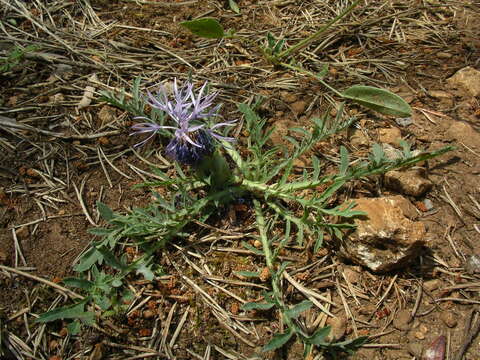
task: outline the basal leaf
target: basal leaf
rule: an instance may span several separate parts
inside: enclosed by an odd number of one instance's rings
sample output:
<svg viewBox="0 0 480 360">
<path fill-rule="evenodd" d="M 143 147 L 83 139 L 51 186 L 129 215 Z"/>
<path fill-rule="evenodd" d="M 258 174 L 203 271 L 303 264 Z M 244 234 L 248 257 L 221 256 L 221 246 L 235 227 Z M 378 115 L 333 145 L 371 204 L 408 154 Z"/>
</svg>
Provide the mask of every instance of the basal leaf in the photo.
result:
<svg viewBox="0 0 480 360">
<path fill-rule="evenodd" d="M 372 153 L 375 164 L 379 164 L 382 163 L 385 157 L 385 154 L 383 149 L 382 146 L 377 143 L 374 143 L 372 147 Z"/>
<path fill-rule="evenodd" d="M 95 263 L 103 261 L 103 257 L 102 254 L 95 248 L 93 247 L 87 251 L 81 258 L 78 264 L 74 266 L 74 271 L 78 272 L 82 272 L 88 270 Z"/>
<path fill-rule="evenodd" d="M 91 234 L 99 236 L 104 236 L 109 235 L 112 231 L 112 229 L 102 228 L 92 228 L 87 231 Z"/>
<path fill-rule="evenodd" d="M 317 77 L 320 79 L 322 79 L 328 74 L 329 66 L 326 62 L 322 67 L 321 71 L 318 74 L 317 72 Z"/>
<path fill-rule="evenodd" d="M 78 334 L 80 332 L 81 328 L 81 323 L 77 320 L 75 320 L 67 325 L 68 334 L 72 336 L 74 336 Z"/>
<path fill-rule="evenodd" d="M 245 271 L 237 271 L 234 273 L 240 276 L 253 278 L 257 278 L 261 275 L 260 274 L 259 272 Z"/>
<path fill-rule="evenodd" d="M 315 345 L 321 345 L 325 344 L 325 343 L 324 339 L 327 337 L 331 330 L 331 326 L 325 326 L 317 331 L 310 337 L 306 339 L 306 342 Z"/>
<path fill-rule="evenodd" d="M 189 21 L 185 21 L 179 24 L 191 31 L 195 35 L 201 37 L 213 39 L 216 38 L 222 38 L 226 35 L 222 26 L 216 19 L 212 18 L 203 18 Z"/>
<path fill-rule="evenodd" d="M 268 344 L 267 344 L 263 347 L 262 351 L 265 352 L 277 349 L 281 347 L 288 342 L 288 340 L 292 337 L 293 333 L 292 331 L 288 331 L 288 332 L 281 334 L 275 334 Z"/>
<path fill-rule="evenodd" d="M 253 302 L 249 302 L 244 304 L 243 304 L 241 308 L 245 311 L 254 310 L 267 310 L 271 309 L 274 305 L 273 303 L 263 303 Z"/>
<path fill-rule="evenodd" d="M 238 14 L 240 14 L 240 10 L 237 3 L 233 0 L 229 0 L 229 5 L 231 10 Z"/>
<path fill-rule="evenodd" d="M 315 253 L 322 247 L 324 238 L 324 234 L 323 230 L 321 230 L 318 235 L 318 238 L 316 239 L 314 249 L 314 253 Z"/>
<path fill-rule="evenodd" d="M 349 164 L 349 155 L 347 149 L 343 146 L 341 146 L 340 149 L 340 168 L 339 172 L 342 176 L 346 174 Z"/>
<path fill-rule="evenodd" d="M 399 117 L 408 117 L 412 115 L 412 110 L 408 103 L 399 96 L 384 89 L 369 86 L 359 85 L 354 85 L 343 92 L 343 97 L 351 100 L 357 103 L 380 113 L 387 115 L 391 115 Z"/>
<path fill-rule="evenodd" d="M 123 263 L 109 250 L 104 246 L 100 247 L 98 247 L 97 250 L 103 257 L 103 258 L 108 265 L 116 269 L 121 270 L 125 270 L 127 266 Z"/>
<path fill-rule="evenodd" d="M 105 204 L 99 201 L 97 201 L 97 208 L 102 218 L 108 222 L 112 220 L 115 216 L 113 211 Z"/>
<path fill-rule="evenodd" d="M 85 300 L 74 305 L 58 308 L 47 312 L 41 315 L 34 321 L 42 323 L 54 321 L 60 319 L 78 319 L 88 324 L 92 324 L 94 321 L 94 313 L 90 312 L 85 312 L 84 309 L 85 304 Z"/>
<path fill-rule="evenodd" d="M 285 310 L 285 315 L 291 318 L 296 318 L 303 312 L 307 310 L 312 307 L 313 303 L 312 302 L 308 300 L 304 300 L 286 311 Z"/>
<path fill-rule="evenodd" d="M 80 288 L 84 290 L 88 290 L 93 286 L 93 282 L 89 281 L 85 279 L 71 278 L 65 278 L 61 281 L 67 286 Z"/>
<path fill-rule="evenodd" d="M 143 275 L 145 279 L 150 281 L 154 279 L 154 274 L 150 268 L 150 267 L 146 265 L 143 263 L 140 263 L 136 269 L 136 272 Z"/>
<path fill-rule="evenodd" d="M 263 255 L 263 252 L 260 250 L 256 248 L 248 243 L 244 241 L 242 242 L 242 246 L 258 255 Z"/>
</svg>

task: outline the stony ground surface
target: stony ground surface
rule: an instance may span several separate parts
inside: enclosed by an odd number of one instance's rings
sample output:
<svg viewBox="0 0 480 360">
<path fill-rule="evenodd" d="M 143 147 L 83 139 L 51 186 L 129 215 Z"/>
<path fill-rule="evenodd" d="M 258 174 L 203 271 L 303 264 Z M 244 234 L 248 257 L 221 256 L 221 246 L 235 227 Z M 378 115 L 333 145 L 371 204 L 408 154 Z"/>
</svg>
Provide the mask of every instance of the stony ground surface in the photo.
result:
<svg viewBox="0 0 480 360">
<path fill-rule="evenodd" d="M 71 303 L 71 298 L 54 286 L 73 273 L 72 267 L 94 238 L 87 230 L 103 223 L 94 204 L 99 199 L 120 213 L 152 201 L 149 191 L 131 187 L 151 177 L 151 163 L 164 167 L 162 140 L 154 140 L 140 153 L 133 151 L 129 128 L 134 122 L 129 114 L 103 103 L 98 91 L 129 88 L 135 76 L 142 76 L 142 90 L 175 77 L 185 79 L 191 75 L 197 85 L 208 79 L 221 93 L 224 118 L 240 118 L 235 103 L 252 101 L 258 93 L 266 97 L 261 112 L 276 129 L 271 143 L 281 143 L 292 126 L 308 128 L 312 118 L 328 111 L 335 116 L 338 99 L 314 79 L 269 64 L 258 51 L 268 31 L 292 44 L 313 32 L 347 6 L 349 1 L 237 1 L 242 14 L 236 15 L 224 1 L 128 1 L 28 2 L 0 0 L 0 58 L 3 62 L 14 46 L 37 46 L 16 65 L 0 73 L 0 294 L 0 337 L 6 359 L 128 359 L 144 358 L 209 359 L 302 359 L 302 345 L 292 342 L 275 354 L 262 354 L 258 351 L 282 325 L 275 312 L 242 312 L 241 302 L 258 300 L 269 283 L 237 278 L 235 270 L 259 271 L 265 267 L 264 260 L 241 247 L 241 240 L 252 241 L 254 220 L 251 209 L 234 205 L 208 227 L 193 228 L 191 238 L 167 245 L 156 257 L 165 274 L 150 282 L 134 277 L 127 279 L 137 298 L 128 313 L 98 320 L 96 328 L 86 328 L 77 336 L 71 336 L 62 320 L 45 325 L 33 322 L 44 310 Z M 410 120 L 385 117 L 348 104 L 346 112 L 359 118 L 355 126 L 316 146 L 315 153 L 325 161 L 327 171 L 333 167 L 341 144 L 347 147 L 353 159 L 365 158 L 374 142 L 394 157 L 402 138 L 416 150 L 435 150 L 451 144 L 457 149 L 410 169 L 353 182 L 339 193 L 339 198 L 357 199 L 370 218 L 356 221 L 364 232 L 352 234 L 344 244 L 332 243 L 315 254 L 311 246 L 290 246 L 284 256 L 292 262 L 283 285 L 288 303 L 303 301 L 307 292 L 319 295 L 332 317 L 314 307 L 300 318 L 310 330 L 330 323 L 338 340 L 366 334 L 372 338 L 351 359 L 479 359 L 479 331 L 480 215 L 480 28 L 477 19 L 480 8 L 475 2 L 401 2 L 367 1 L 297 56 L 295 61 L 311 71 L 319 72 L 325 63 L 330 66 L 325 81 L 339 89 L 360 83 L 388 88 L 404 98 L 414 110 Z M 225 28 L 234 28 L 241 39 L 204 40 L 194 37 L 179 26 L 180 21 L 207 16 L 218 18 Z M 240 125 L 236 130 L 240 150 L 246 146 Z M 214 304 L 222 308 L 228 320 L 220 322 Z M 133 258 L 138 250 L 127 247 L 124 251 Z M 427 357 L 433 343 L 437 357 Z M 297 163 L 299 172 L 310 163 Z M 445 356 L 439 355 L 444 340 Z"/>
</svg>

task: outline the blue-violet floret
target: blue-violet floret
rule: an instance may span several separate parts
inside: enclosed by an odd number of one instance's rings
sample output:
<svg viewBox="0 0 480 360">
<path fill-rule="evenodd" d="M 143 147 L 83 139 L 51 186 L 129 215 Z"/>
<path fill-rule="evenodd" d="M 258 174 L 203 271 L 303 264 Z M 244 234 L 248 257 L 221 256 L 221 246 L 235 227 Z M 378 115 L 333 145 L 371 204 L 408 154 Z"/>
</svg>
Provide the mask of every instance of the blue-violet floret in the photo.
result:
<svg viewBox="0 0 480 360">
<path fill-rule="evenodd" d="M 198 121 L 211 117 L 217 116 L 221 105 L 211 108 L 218 92 L 214 92 L 210 94 L 206 93 L 207 82 L 201 88 L 196 96 L 193 90 L 193 83 L 187 82 L 183 87 L 179 88 L 175 78 L 173 86 L 173 100 L 169 100 L 167 90 L 162 86 L 155 97 L 151 92 L 147 92 L 148 97 L 147 102 L 151 107 L 165 112 L 174 122 L 176 126 L 166 126 L 160 125 L 150 122 L 141 123 L 131 126 L 134 131 L 131 135 L 151 133 L 146 139 L 135 145 L 136 147 L 144 144 L 156 134 L 159 130 L 166 129 L 170 129 L 174 130 L 174 136 L 167 146 L 166 151 L 167 156 L 174 160 L 187 165 L 195 165 L 206 156 L 211 155 L 214 150 L 214 139 L 222 141 L 233 142 L 233 138 L 219 135 L 215 130 L 222 127 L 234 125 L 235 121 L 231 121 L 218 123 L 208 128 L 206 124 Z"/>
</svg>

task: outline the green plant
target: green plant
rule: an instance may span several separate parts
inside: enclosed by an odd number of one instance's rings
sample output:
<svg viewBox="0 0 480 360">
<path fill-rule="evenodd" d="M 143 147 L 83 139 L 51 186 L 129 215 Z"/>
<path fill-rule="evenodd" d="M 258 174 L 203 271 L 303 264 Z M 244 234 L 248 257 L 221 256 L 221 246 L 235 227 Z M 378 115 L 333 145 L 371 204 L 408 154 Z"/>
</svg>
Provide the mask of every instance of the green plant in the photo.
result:
<svg viewBox="0 0 480 360">
<path fill-rule="evenodd" d="M 327 64 L 318 75 L 296 65 L 293 55 L 300 50 L 306 47 L 319 38 L 323 33 L 340 20 L 352 12 L 358 4 L 360 0 L 357 0 L 313 34 L 285 49 L 285 39 L 276 40 L 271 33 L 267 33 L 266 40 L 266 46 L 260 49 L 264 57 L 271 63 L 312 77 L 337 95 L 343 99 L 351 101 L 378 112 L 387 115 L 391 115 L 399 117 L 408 117 L 412 115 L 411 108 L 402 98 L 387 90 L 369 86 L 355 85 L 342 92 L 325 82 L 322 78 L 327 74 L 328 68 Z M 225 33 L 222 26 L 216 19 L 210 18 L 203 18 L 181 23 L 181 24 L 197 36 L 208 38 L 235 38 L 233 29 Z M 285 63 L 285 59 L 291 60 Z"/>
<path fill-rule="evenodd" d="M 326 116 L 314 120 L 311 131 L 292 129 L 298 136 L 286 137 L 292 145 L 290 151 L 285 146 L 271 146 L 270 138 L 274 128 L 268 129 L 267 122 L 256 113 L 255 108 L 260 105 L 260 99 L 253 107 L 239 103 L 238 108 L 245 120 L 247 154 L 242 155 L 236 150 L 228 138 L 215 133 L 213 129 L 232 122 L 221 123 L 208 127 L 204 119 L 216 115 L 216 110 L 208 110 L 216 94 L 204 94 L 205 85 L 196 97 L 191 83 L 180 89 L 175 88 L 174 100 L 170 101 L 165 92 L 146 98 L 140 95 L 138 78 L 134 83 L 133 98 L 105 93 L 103 98 L 111 104 L 126 109 L 148 121 L 141 132 L 170 136 L 171 158 L 177 161 L 173 165 L 174 176 L 156 168 L 152 169 L 158 180 L 138 185 L 150 188 L 163 187 L 163 196 L 153 192 L 155 199 L 147 208 L 136 208 L 124 215 L 116 213 L 100 202 L 96 206 L 109 227 L 91 229 L 92 233 L 101 237 L 81 258 L 75 269 L 79 273 L 91 272 L 91 280 L 83 276 L 63 280 L 65 284 L 79 288 L 87 294 L 84 300 L 72 306 L 56 309 L 42 315 L 38 320 L 44 322 L 64 318 L 75 318 L 74 329 L 78 329 L 79 320 L 87 325 L 93 323 L 95 307 L 106 317 L 121 308 L 123 295 L 122 284 L 128 274 L 135 272 L 151 280 L 155 275 L 154 252 L 166 246 L 171 239 L 190 235 L 186 229 L 196 221 L 207 222 L 221 211 L 222 207 L 240 197 L 250 198 L 253 204 L 262 251 L 244 242 L 245 247 L 264 256 L 271 278 L 271 291 L 264 294 L 264 303 L 246 303 L 243 310 L 260 309 L 278 309 L 286 327 L 285 333 L 275 335 L 263 350 L 278 349 L 294 336 L 304 344 L 307 353 L 315 346 L 332 353 L 353 353 L 367 338 L 361 338 L 334 343 L 325 342 L 330 328 L 323 328 L 309 334 L 296 318 L 313 304 L 307 301 L 292 306 L 286 305 L 280 280 L 289 263 L 278 263 L 278 254 L 295 236 L 298 244 L 304 244 L 305 236 L 314 241 L 315 250 L 321 247 L 326 233 L 332 238 L 342 238 L 345 231 L 354 226 L 346 220 L 362 214 L 355 210 L 353 202 L 338 203 L 334 196 L 349 181 L 399 168 L 407 167 L 442 154 L 452 148 L 448 147 L 432 152 L 413 155 L 407 143 L 403 143 L 403 157 L 393 160 L 386 157 L 380 145 L 375 144 L 369 157 L 351 164 L 349 153 L 345 147 L 340 147 L 338 169 L 335 173 L 326 175 L 323 170 L 326 165 L 313 152 L 314 145 L 353 124 L 354 118 L 343 118 L 343 103 L 334 120 Z M 117 258 L 114 254 L 121 241 L 126 241 L 139 249 L 144 254 L 130 264 L 125 257 Z M 295 160 L 311 155 L 311 169 L 307 169 L 300 175 L 293 173 Z M 144 113 L 147 103 L 159 114 L 149 116 Z M 108 274 L 97 270 L 103 263 L 111 269 Z M 221 141 L 222 148 L 210 142 L 214 136 Z M 166 113 L 175 126 L 165 125 Z M 235 165 L 230 167 L 226 157 Z M 260 276 L 257 272 L 247 276 Z"/>
<path fill-rule="evenodd" d="M 11 51 L 7 53 L 6 57 L 0 58 L 0 73 L 8 72 L 14 67 L 18 65 L 24 58 L 26 53 L 31 52 L 38 51 L 38 46 L 30 45 L 26 47 L 15 46 Z"/>
</svg>

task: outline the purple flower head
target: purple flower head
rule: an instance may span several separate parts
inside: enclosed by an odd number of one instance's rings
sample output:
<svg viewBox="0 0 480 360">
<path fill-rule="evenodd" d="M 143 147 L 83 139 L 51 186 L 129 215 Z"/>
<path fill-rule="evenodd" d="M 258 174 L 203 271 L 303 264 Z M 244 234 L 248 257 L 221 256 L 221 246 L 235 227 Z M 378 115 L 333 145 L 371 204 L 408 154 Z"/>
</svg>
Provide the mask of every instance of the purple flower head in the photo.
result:
<svg viewBox="0 0 480 360">
<path fill-rule="evenodd" d="M 211 155 L 214 150 L 213 139 L 233 142 L 233 138 L 221 136 L 215 132 L 217 128 L 234 125 L 235 121 L 218 123 L 208 129 L 207 124 L 197 121 L 218 115 L 220 105 L 211 108 L 214 100 L 218 93 L 205 94 L 207 82 L 201 87 L 197 95 L 193 91 L 193 83 L 187 82 L 183 87 L 179 88 L 175 78 L 173 86 L 173 99 L 169 101 L 169 97 L 165 88 L 161 87 L 157 95 L 147 92 L 148 97 L 147 101 L 150 106 L 164 112 L 175 122 L 175 126 L 165 126 L 152 123 L 142 123 L 131 126 L 134 131 L 131 135 L 146 133 L 151 133 L 149 137 L 134 146 L 141 146 L 156 134 L 160 129 L 170 129 L 174 130 L 174 137 L 167 146 L 166 153 L 170 158 L 179 162 L 189 165 L 195 165 L 205 156 Z"/>
</svg>

